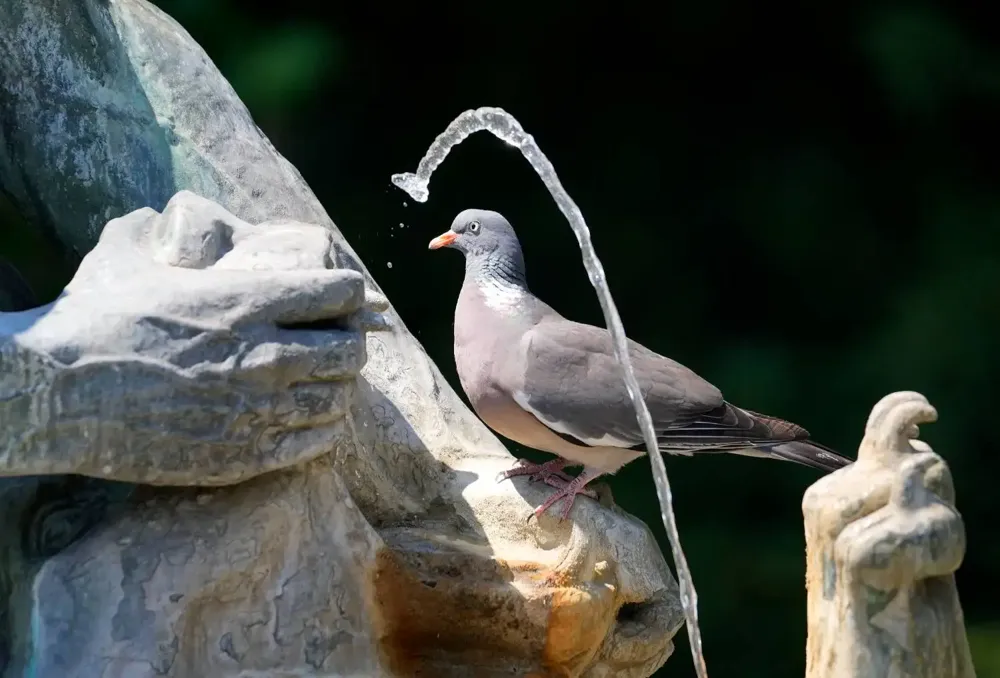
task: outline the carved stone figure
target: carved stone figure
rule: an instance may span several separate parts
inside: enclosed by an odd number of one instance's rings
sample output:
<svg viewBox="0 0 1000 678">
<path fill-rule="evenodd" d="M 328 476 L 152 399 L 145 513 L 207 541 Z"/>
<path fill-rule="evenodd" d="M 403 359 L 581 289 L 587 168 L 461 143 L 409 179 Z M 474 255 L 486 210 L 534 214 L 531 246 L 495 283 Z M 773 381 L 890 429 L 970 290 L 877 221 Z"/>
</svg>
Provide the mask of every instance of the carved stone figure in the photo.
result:
<svg viewBox="0 0 1000 678">
<path fill-rule="evenodd" d="M 936 411 L 920 393 L 899 391 L 883 398 L 872 410 L 856 463 L 817 481 L 806 493 L 802 504 L 806 525 L 808 606 L 807 678 L 970 678 L 975 677 L 954 576 L 965 554 L 965 534 L 962 519 L 955 506 L 954 486 L 947 465 L 925 442 L 917 440 L 918 424 L 936 421 Z"/>
<path fill-rule="evenodd" d="M 143 0 L 13 0 L 0 5 L 0 186 L 21 214 L 83 262 L 65 293 L 50 306 L 0 316 L 0 499 L 6 526 L 0 533 L 0 675 L 45 678 L 255 676 L 648 676 L 666 661 L 682 619 L 675 583 L 647 527 L 614 507 L 580 500 L 569 522 L 548 516 L 527 521 L 547 490 L 522 482 L 494 482 L 514 459 L 454 394 L 297 172 L 268 142 L 225 80 L 181 26 Z"/>
</svg>

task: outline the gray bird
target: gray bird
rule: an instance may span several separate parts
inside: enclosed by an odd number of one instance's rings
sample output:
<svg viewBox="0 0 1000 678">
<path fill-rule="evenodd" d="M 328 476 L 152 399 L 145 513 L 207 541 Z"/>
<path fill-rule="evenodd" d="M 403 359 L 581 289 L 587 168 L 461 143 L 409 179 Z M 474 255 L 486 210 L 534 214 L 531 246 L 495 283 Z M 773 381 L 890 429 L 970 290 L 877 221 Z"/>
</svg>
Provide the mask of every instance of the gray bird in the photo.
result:
<svg viewBox="0 0 1000 678">
<path fill-rule="evenodd" d="M 567 499 L 561 518 L 567 519 L 577 494 L 597 497 L 585 484 L 602 475 L 614 473 L 629 462 L 645 454 L 645 443 L 607 330 L 566 319 L 529 291 L 521 247 L 513 228 L 501 214 L 493 211 L 469 209 L 458 214 L 448 231 L 429 242 L 429 249 L 454 248 L 465 254 L 465 275 L 455 312 L 454 349 L 458 378 L 476 413 L 494 431 L 525 446 L 558 455 L 542 465 L 519 459 L 518 466 L 499 475 L 501 480 L 520 475 L 529 475 L 559 490 L 534 511 L 537 517 L 560 499 Z M 673 454 L 724 453 L 788 460 L 828 472 L 847 465 L 853 461 L 809 439 L 808 431 L 795 424 L 740 408 L 725 401 L 720 390 L 687 368 L 629 339 L 630 357 L 654 424 L 660 451 Z M 562 472 L 563 467 L 583 465 L 583 471 L 574 478 Z"/>
</svg>

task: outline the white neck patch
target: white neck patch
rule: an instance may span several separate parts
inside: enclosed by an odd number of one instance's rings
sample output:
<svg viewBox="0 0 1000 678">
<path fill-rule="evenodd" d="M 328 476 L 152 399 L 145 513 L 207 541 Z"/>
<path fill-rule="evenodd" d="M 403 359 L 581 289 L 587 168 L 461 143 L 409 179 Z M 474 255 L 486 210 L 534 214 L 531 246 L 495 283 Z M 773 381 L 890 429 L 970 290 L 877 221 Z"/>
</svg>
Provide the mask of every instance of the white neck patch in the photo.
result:
<svg viewBox="0 0 1000 678">
<path fill-rule="evenodd" d="M 525 303 L 527 295 L 523 288 L 494 278 L 477 281 L 477 286 L 484 299 L 485 304 L 492 310 L 504 313 L 509 313 Z"/>
</svg>

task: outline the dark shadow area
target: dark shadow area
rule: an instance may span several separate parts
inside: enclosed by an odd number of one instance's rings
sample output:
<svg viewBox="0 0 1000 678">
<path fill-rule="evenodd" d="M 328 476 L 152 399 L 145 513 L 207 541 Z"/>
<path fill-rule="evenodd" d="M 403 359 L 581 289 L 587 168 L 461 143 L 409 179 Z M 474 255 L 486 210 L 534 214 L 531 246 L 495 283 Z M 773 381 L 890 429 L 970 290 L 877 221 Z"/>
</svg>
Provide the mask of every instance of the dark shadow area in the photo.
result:
<svg viewBox="0 0 1000 678">
<path fill-rule="evenodd" d="M 349 327 L 349 323 L 348 319 L 341 317 L 336 318 L 324 319 L 309 322 L 281 323 L 279 327 L 289 330 L 302 330 L 307 331 L 311 330 L 318 331 L 348 331 Z"/>
<path fill-rule="evenodd" d="M 0 312 L 14 312 L 32 309 L 40 305 L 34 292 L 15 266 L 6 260 L 0 259 Z"/>
<path fill-rule="evenodd" d="M 51 233 L 46 233 L 28 221 L 4 192 L 0 189 L 0 312 L 27 310 L 53 301 L 70 280 L 79 262 L 79 258 L 66 249 Z"/>
</svg>

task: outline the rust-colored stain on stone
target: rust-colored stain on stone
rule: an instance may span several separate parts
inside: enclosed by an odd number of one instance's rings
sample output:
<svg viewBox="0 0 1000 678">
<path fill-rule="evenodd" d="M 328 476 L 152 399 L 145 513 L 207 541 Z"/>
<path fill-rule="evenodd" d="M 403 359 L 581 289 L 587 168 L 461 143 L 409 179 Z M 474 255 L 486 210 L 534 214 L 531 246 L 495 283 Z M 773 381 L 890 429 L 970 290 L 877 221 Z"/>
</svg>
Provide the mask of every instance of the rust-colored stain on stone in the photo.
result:
<svg viewBox="0 0 1000 678">
<path fill-rule="evenodd" d="M 613 588 L 594 584 L 586 584 L 573 588 L 563 587 L 551 591 L 543 662 L 546 667 L 557 672 L 552 675 L 576 676 L 584 668 L 601 646 L 615 618 L 616 604 Z"/>
<path fill-rule="evenodd" d="M 614 587 L 595 583 L 573 583 L 570 575 L 527 562 L 512 563 L 461 553 L 398 551 L 384 549 L 378 554 L 372 578 L 372 605 L 380 632 L 378 641 L 388 669 L 397 677 L 446 678 L 468 676 L 485 678 L 519 676 L 523 678 L 568 678 L 578 675 L 598 651 L 615 619 L 616 604 Z"/>
<path fill-rule="evenodd" d="M 524 597 L 512 584 L 514 575 L 504 563 L 456 554 L 450 557 L 432 553 L 404 556 L 387 549 L 378 554 L 373 580 L 373 600 L 381 630 L 379 642 L 390 669 L 397 676 L 429 676 L 468 675 L 468 666 L 497 667 L 496 675 L 521 675 L 541 658 L 543 635 L 529 617 Z"/>
<path fill-rule="evenodd" d="M 552 588 L 572 587 L 574 583 L 574 578 L 570 572 L 559 570 L 543 570 L 538 575 L 541 580 L 548 586 Z"/>
</svg>

